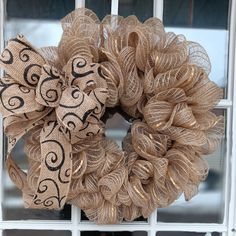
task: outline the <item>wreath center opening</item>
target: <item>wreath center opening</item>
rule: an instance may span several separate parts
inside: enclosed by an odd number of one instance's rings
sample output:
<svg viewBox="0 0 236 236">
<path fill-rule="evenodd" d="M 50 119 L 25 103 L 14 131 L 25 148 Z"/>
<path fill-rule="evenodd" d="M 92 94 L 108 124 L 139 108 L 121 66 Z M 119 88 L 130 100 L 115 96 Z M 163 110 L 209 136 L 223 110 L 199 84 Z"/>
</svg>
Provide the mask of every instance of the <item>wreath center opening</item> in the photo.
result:
<svg viewBox="0 0 236 236">
<path fill-rule="evenodd" d="M 122 147 L 122 142 L 130 129 L 131 123 L 126 119 L 125 119 L 123 115 L 122 115 L 118 112 L 117 112 L 113 114 L 110 114 L 105 123 L 105 136 L 110 139 L 114 140 L 119 146 L 121 149 Z"/>
</svg>

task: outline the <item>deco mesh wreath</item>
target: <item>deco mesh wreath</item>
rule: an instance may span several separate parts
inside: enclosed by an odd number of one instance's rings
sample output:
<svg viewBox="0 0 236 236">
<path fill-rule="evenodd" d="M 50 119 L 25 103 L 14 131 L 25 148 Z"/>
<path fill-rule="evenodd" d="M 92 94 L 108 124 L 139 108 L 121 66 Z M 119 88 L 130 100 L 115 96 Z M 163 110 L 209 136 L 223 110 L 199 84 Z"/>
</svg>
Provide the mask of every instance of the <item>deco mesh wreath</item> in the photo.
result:
<svg viewBox="0 0 236 236">
<path fill-rule="evenodd" d="M 134 16 L 125 18 L 118 16 L 107 16 L 100 22 L 98 18 L 92 11 L 83 8 L 74 11 L 62 19 L 63 35 L 58 47 L 35 49 L 22 35 L 10 40 L 0 59 L 0 65 L 5 71 L 5 75 L 1 80 L 0 89 L 0 110 L 4 118 L 4 126 L 8 139 L 8 149 L 6 164 L 11 179 L 22 192 L 26 208 L 61 209 L 67 202 L 82 209 L 90 220 L 103 224 L 119 222 L 123 220 L 133 220 L 140 216 L 148 217 L 155 208 L 168 206 L 183 193 L 187 201 L 196 194 L 199 183 L 207 177 L 208 167 L 202 156 L 214 151 L 220 141 L 223 130 L 222 119 L 210 111 L 217 103 L 222 96 L 222 90 L 208 78 L 210 67 L 209 59 L 204 49 L 197 43 L 186 41 L 184 36 L 165 32 L 161 21 L 153 17 L 142 23 Z M 123 141 L 122 151 L 115 142 L 105 137 L 105 123 L 103 118 L 108 113 L 110 108 L 119 106 L 133 121 L 131 127 Z M 20 169 L 10 154 L 18 140 L 24 136 L 25 148 L 29 165 L 27 173 Z"/>
</svg>

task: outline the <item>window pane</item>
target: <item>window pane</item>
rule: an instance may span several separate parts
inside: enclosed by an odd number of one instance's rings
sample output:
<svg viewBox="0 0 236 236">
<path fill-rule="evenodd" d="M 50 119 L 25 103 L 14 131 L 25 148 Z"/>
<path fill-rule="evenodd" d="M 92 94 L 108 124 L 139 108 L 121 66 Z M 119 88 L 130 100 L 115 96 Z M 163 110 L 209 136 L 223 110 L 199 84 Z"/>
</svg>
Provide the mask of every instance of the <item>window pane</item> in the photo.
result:
<svg viewBox="0 0 236 236">
<path fill-rule="evenodd" d="M 211 233 L 203 233 L 187 232 L 159 232 L 155 235 L 158 236 L 220 236 L 223 234 L 219 233 L 214 232 L 210 234 Z"/>
<path fill-rule="evenodd" d="M 19 19 L 12 18 L 7 20 L 5 24 L 4 35 L 5 41 L 9 40 L 10 38 L 14 38 L 17 34 L 21 34 L 25 36 L 28 41 L 36 48 L 50 46 L 57 46 L 61 37 L 62 31 L 61 26 L 59 21 L 42 21 L 38 20 L 20 19 Z"/>
<path fill-rule="evenodd" d="M 222 1 L 218 0 L 164 0 L 164 7 L 163 20 L 167 32 L 172 31 L 176 33 L 185 35 L 187 40 L 198 42 L 205 48 L 210 58 L 212 69 L 210 75 L 210 79 L 217 83 L 220 87 L 224 88 L 226 97 L 228 57 L 228 45 L 229 23 L 228 25 L 229 0 Z"/>
<path fill-rule="evenodd" d="M 75 1 L 73 0 L 32 0 L 34 1 L 26 0 L 20 0 L 22 1 L 14 0 L 7 0 L 6 3 L 7 17 L 10 18 L 19 18 L 36 19 L 40 19 L 44 20 L 46 19 L 51 20 L 55 20 L 55 19 L 59 20 L 63 17 L 70 12 L 75 9 Z"/>
<path fill-rule="evenodd" d="M 144 21 L 149 18 L 153 16 L 153 0 L 144 0 L 146 1 L 140 0 L 119 0 L 119 15 L 126 17 L 130 15 L 136 15 L 137 17 L 140 21 Z"/>
<path fill-rule="evenodd" d="M 121 116 L 120 114 L 116 113 L 111 118 L 107 119 L 106 124 L 105 130 L 107 138 L 114 140 L 121 148 L 122 146 L 122 142 L 127 133 L 127 132 L 130 128 L 131 123 L 130 123 Z"/>
<path fill-rule="evenodd" d="M 6 230 L 3 232 L 3 236 L 35 236 L 43 236 L 41 235 L 48 236 L 71 236 L 71 232 L 69 231 L 55 231 L 49 230 L 51 231 L 39 230 Z"/>
<path fill-rule="evenodd" d="M 228 15 L 229 1 L 227 0 L 221 1 L 223 0 L 164 0 L 164 12 L 163 17 L 164 21 L 167 26 L 178 27 L 185 27 L 204 28 L 228 29 Z"/>
<path fill-rule="evenodd" d="M 81 232 L 81 236 L 146 236 L 147 234 L 147 232 L 141 231 L 129 232 L 125 231 L 121 232 L 107 232 L 91 231 L 83 231 L 85 232 Z"/>
<path fill-rule="evenodd" d="M 189 232 L 159 232 L 155 235 L 158 236 L 205 236 L 205 233 L 201 233 Z"/>
<path fill-rule="evenodd" d="M 100 1 L 94 0 L 86 0 L 85 3 L 85 7 L 89 9 L 90 9 L 95 12 L 100 19 L 101 20 L 107 15 L 109 15 L 111 11 L 111 0 L 98 0 Z"/>
<path fill-rule="evenodd" d="M 6 19 L 4 31 L 4 37 L 6 41 L 13 37 L 16 37 L 17 34 L 22 34 L 36 47 L 48 46 L 57 45 L 60 39 L 62 31 L 59 19 L 60 19 L 73 10 L 75 6 L 74 1 L 60 0 L 52 0 L 48 1 L 46 0 L 42 1 L 38 0 L 34 1 L 26 0 L 20 1 L 12 0 L 8 0 L 6 7 Z"/>
<path fill-rule="evenodd" d="M 158 209 L 157 214 L 158 221 L 163 222 L 185 222 L 208 223 L 223 223 L 224 201 L 224 189 L 225 175 L 226 153 L 226 149 L 225 144 L 226 140 L 224 139 L 216 152 L 205 157 L 209 165 L 210 169 L 209 174 L 206 180 L 200 184 L 199 189 L 199 193 L 193 198 L 188 202 L 185 201 L 183 195 L 170 206 L 162 209 Z M 224 115 L 226 122 L 226 112 L 222 109 L 218 109 L 214 111 L 218 114 Z"/>
</svg>

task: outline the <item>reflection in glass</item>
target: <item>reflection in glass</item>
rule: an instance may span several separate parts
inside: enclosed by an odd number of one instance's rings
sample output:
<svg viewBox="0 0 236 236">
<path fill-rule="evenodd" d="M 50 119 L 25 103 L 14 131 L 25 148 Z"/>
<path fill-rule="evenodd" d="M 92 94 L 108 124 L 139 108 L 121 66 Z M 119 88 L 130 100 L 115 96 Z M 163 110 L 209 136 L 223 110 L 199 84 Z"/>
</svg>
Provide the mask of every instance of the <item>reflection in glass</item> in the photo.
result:
<svg viewBox="0 0 236 236">
<path fill-rule="evenodd" d="M 63 17 L 70 12 L 75 9 L 75 1 L 71 0 L 32 0 L 23 0 L 19 1 L 15 0 L 7 0 L 6 5 L 7 17 L 10 18 L 40 19 L 47 20 L 45 19 L 51 20 L 55 20 L 55 19 L 59 20 Z"/>
<path fill-rule="evenodd" d="M 146 236 L 147 234 L 147 232 L 141 231 L 129 232 L 125 231 L 117 232 L 107 232 L 91 231 L 83 231 L 85 232 L 81 232 L 81 236 Z"/>
<path fill-rule="evenodd" d="M 164 7 L 163 11 L 164 11 L 163 17 L 165 25 L 175 27 L 184 27 L 203 28 L 224 29 L 228 29 L 228 18 L 229 0 L 223 0 L 225 1 L 219 0 L 164 0 Z"/>
<path fill-rule="evenodd" d="M 223 1 L 218 0 L 214 1 L 210 0 L 209 1 L 201 0 L 164 0 L 164 8 L 163 19 L 167 32 L 171 31 L 177 34 L 181 34 L 185 35 L 187 40 L 200 43 L 206 50 L 209 56 L 212 65 L 212 69 L 210 75 L 210 79 L 217 83 L 221 88 L 226 88 L 227 82 L 228 53 L 228 24 L 229 0 Z"/>
<path fill-rule="evenodd" d="M 107 137 L 115 141 L 120 147 L 122 146 L 122 142 L 127 133 L 128 129 L 129 130 L 131 123 L 130 123 L 121 116 L 121 115 L 117 113 L 107 120 L 106 125 L 105 131 Z"/>
<path fill-rule="evenodd" d="M 111 9 L 111 0 L 98 0 L 100 1 L 94 0 L 86 0 L 85 3 L 85 7 L 89 9 L 90 9 L 95 12 L 100 19 L 101 21 L 106 15 L 110 15 Z"/>
<path fill-rule="evenodd" d="M 205 157 L 209 165 L 210 170 L 208 176 L 206 180 L 200 184 L 199 189 L 199 193 L 193 198 L 188 202 L 186 202 L 183 195 L 177 200 L 173 204 L 166 208 L 159 208 L 157 212 L 157 220 L 160 222 L 185 222 L 208 223 L 222 223 L 224 215 L 224 190 L 226 155 L 226 148 L 225 144 L 226 140 L 224 139 L 216 152 Z M 214 111 L 218 115 L 224 115 L 226 122 L 226 111 L 222 109 L 218 109 Z"/>
<path fill-rule="evenodd" d="M 51 231 L 41 230 L 6 230 L 4 231 L 3 232 L 3 236 L 43 236 L 41 235 L 48 236 L 71 236 L 71 232 L 69 231 L 57 231 L 49 230 Z"/>
<path fill-rule="evenodd" d="M 45 1 L 38 0 L 34 1 L 28 0 L 19 1 L 9 0 L 6 3 L 6 15 L 4 33 L 4 37 L 5 41 L 6 41 L 13 37 L 16 37 L 17 34 L 21 34 L 25 36 L 35 47 L 52 46 L 56 46 L 60 39 L 62 31 L 59 19 L 60 19 L 66 15 L 75 8 L 74 1 L 58 0 L 43 0 Z"/>
<path fill-rule="evenodd" d="M 50 46 L 57 46 L 61 37 L 62 31 L 62 29 L 59 21 L 50 21 L 22 19 L 16 19 L 12 18 L 12 19 L 7 20 L 5 24 L 4 35 L 5 42 L 19 34 L 24 35 L 29 42 L 36 48 Z"/>
<path fill-rule="evenodd" d="M 203 46 L 207 53 L 210 59 L 211 65 L 211 72 L 209 78 L 222 88 L 225 88 L 227 83 L 227 74 L 228 52 L 228 30 L 210 29 L 204 29 L 182 28 L 177 28 L 165 27 L 166 32 L 173 32 L 178 35 L 179 34 L 183 34 L 188 41 L 193 41 L 198 43 Z"/>
<path fill-rule="evenodd" d="M 153 16 L 153 0 L 148 0 L 142 1 L 144 0 L 119 0 L 119 15 L 126 17 L 130 15 L 135 15 L 140 21 L 144 21 Z"/>
</svg>

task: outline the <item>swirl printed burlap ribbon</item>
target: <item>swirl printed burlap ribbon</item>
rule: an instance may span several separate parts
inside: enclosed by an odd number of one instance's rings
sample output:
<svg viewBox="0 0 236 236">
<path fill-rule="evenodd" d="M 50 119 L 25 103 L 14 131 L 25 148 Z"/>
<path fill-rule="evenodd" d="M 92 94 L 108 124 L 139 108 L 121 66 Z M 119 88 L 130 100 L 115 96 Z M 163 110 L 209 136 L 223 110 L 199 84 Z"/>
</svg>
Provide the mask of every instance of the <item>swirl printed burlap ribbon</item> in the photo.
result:
<svg viewBox="0 0 236 236">
<path fill-rule="evenodd" d="M 66 202 L 83 209 L 89 219 L 102 224 L 117 223 L 123 220 L 132 220 L 142 215 L 147 218 L 155 208 L 168 206 L 184 192 L 187 201 L 196 194 L 199 183 L 207 177 L 208 167 L 202 156 L 214 151 L 220 142 L 223 131 L 222 117 L 218 117 L 211 111 L 222 96 L 222 90 L 208 78 L 210 67 L 209 59 L 205 51 L 199 44 L 187 41 L 183 36 L 165 32 L 161 21 L 153 17 L 142 23 L 134 16 L 125 18 L 118 16 L 107 16 L 100 22 L 96 15 L 88 9 L 79 8 L 62 19 L 63 34 L 58 47 L 35 49 L 22 35 L 10 40 L 0 58 L 0 65 L 5 71 L 5 76 L 1 79 L 0 90 L 0 110 L 4 118 L 4 126 L 8 139 L 8 151 L 6 162 L 9 175 L 18 188 L 22 190 L 25 206 L 32 208 L 61 209 Z M 108 107 L 119 107 L 134 121 L 123 142 L 122 149 L 113 141 L 105 137 L 104 113 L 110 113 Z M 25 151 L 28 157 L 29 168 L 27 172 L 21 170 L 12 157 L 11 152 L 19 139 L 25 137 Z"/>
<path fill-rule="evenodd" d="M 6 76 L 1 80 L 1 113 L 5 117 L 6 131 L 10 138 L 9 153 L 16 143 L 10 140 L 20 137 L 34 126 L 43 121 L 39 119 L 45 118 L 44 125 L 40 133 L 41 159 L 40 174 L 37 188 L 32 201 L 26 203 L 30 207 L 42 208 L 41 204 L 46 204 L 50 208 L 56 208 L 60 209 L 64 205 L 69 189 L 71 176 L 72 164 L 71 156 L 72 150 L 71 145 L 90 135 L 98 134 L 101 130 L 101 124 L 99 120 L 104 110 L 104 105 L 107 98 L 107 88 L 105 78 L 102 74 L 100 66 L 79 55 L 72 57 L 61 71 L 48 63 L 41 54 L 29 44 L 24 37 L 18 36 L 17 38 L 10 40 L 1 57 L 1 64 L 4 68 L 6 72 Z M 7 158 L 7 162 L 9 167 L 9 172 L 14 171 L 19 171 L 13 164 L 11 158 Z M 26 177 L 23 179 L 15 180 L 20 188 L 26 188 Z M 14 175 L 23 178 L 24 172 Z"/>
</svg>

